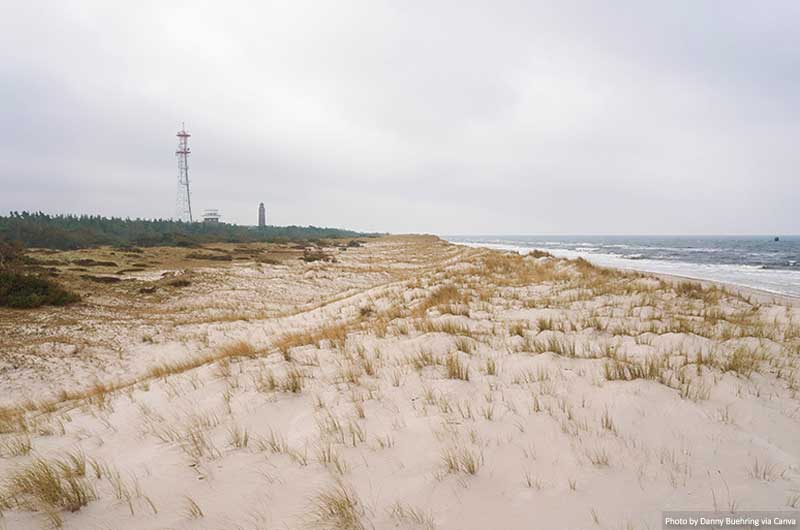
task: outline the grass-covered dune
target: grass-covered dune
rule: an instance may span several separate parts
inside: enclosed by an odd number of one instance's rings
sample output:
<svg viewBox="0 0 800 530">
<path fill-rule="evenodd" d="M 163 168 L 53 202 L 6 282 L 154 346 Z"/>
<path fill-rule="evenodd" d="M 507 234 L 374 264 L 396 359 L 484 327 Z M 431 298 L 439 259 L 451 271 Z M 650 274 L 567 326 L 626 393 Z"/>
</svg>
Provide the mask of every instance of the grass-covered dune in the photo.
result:
<svg viewBox="0 0 800 530">
<path fill-rule="evenodd" d="M 47 260 L 65 286 L 82 294 L 80 305 L 29 312 L 0 309 L 0 529 L 28 530 L 299 529 L 317 530 L 660 529 L 664 510 L 769 511 L 788 515 L 800 508 L 800 309 L 796 300 L 593 266 L 590 262 L 451 245 L 430 236 L 393 236 L 317 248 L 335 259 L 308 261 L 299 244 L 215 244 L 202 249 L 151 247 L 128 252 L 107 247 L 67 251 L 30 251 L 30 259 Z M 94 283 L 85 277 L 119 277 L 118 283 Z M 231 255 L 231 260 L 206 259 L 211 253 Z"/>
</svg>

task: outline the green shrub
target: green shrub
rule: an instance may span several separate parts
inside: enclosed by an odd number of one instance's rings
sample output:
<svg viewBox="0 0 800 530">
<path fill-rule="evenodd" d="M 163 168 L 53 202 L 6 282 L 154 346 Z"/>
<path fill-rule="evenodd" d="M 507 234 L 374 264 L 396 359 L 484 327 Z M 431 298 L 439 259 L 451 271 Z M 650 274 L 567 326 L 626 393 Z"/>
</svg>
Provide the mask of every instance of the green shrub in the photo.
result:
<svg viewBox="0 0 800 530">
<path fill-rule="evenodd" d="M 12 264 L 16 264 L 21 261 L 23 253 L 21 244 L 17 242 L 10 242 L 0 239 L 0 268 L 10 267 Z"/>
<path fill-rule="evenodd" d="M 76 294 L 68 291 L 53 281 L 43 277 L 20 272 L 0 270 L 0 306 L 16 308 L 32 308 L 44 305 L 66 305 L 79 301 L 80 297 Z"/>
<path fill-rule="evenodd" d="M 193 248 L 205 243 L 220 242 L 240 243 L 259 242 L 317 241 L 326 238 L 362 238 L 377 235 L 332 228 L 288 226 L 269 226 L 257 228 L 230 224 L 188 223 L 162 219 L 151 220 L 112 218 L 84 215 L 54 215 L 30 212 L 11 212 L 9 216 L 0 215 L 0 240 L 17 241 L 30 248 L 78 249 L 108 245 L 123 249 L 145 246 L 173 246 Z M 3 248 L 0 244 L 0 263 L 2 263 Z"/>
</svg>

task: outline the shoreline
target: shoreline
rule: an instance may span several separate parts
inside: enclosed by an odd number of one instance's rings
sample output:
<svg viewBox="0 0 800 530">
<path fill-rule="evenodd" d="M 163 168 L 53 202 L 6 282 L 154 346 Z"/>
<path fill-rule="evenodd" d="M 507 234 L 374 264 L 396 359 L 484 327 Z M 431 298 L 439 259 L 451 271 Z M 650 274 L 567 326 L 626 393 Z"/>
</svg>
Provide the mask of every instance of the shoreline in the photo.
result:
<svg viewBox="0 0 800 530">
<path fill-rule="evenodd" d="M 768 290 L 755 288 L 722 281 L 701 279 L 692 277 L 645 271 L 639 271 L 657 277 L 677 281 L 689 281 L 696 282 L 705 287 L 713 285 L 726 288 L 732 291 L 755 299 L 762 303 L 771 304 L 788 305 L 794 307 L 800 307 L 800 296 L 789 294 L 772 292 Z"/>
<path fill-rule="evenodd" d="M 782 303 L 800 307 L 800 295 L 774 291 L 764 288 L 748 286 L 730 281 L 711 279 L 678 274 L 661 272 L 619 265 L 595 264 L 599 266 L 617 270 L 639 272 L 661 278 L 668 279 L 693 281 L 705 285 L 715 285 L 728 288 L 747 295 L 756 297 L 763 302 L 770 300 L 778 300 Z M 503 244 L 462 242 L 442 239 L 451 244 L 474 248 L 483 248 L 505 252 L 516 252 L 522 255 L 535 249 L 543 251 L 564 259 L 575 259 L 566 255 L 553 254 L 552 249 L 534 247 L 526 248 Z M 587 253 L 583 257 L 592 263 L 592 253 Z"/>
</svg>

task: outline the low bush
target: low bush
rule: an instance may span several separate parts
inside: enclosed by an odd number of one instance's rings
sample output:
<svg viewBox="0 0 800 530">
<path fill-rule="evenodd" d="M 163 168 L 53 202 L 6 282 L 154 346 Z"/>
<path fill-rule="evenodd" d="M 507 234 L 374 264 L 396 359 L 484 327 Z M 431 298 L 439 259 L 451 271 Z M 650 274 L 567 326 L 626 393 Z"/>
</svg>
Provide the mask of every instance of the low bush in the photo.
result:
<svg viewBox="0 0 800 530">
<path fill-rule="evenodd" d="M 80 277 L 85 280 L 90 281 L 97 283 L 110 284 L 114 283 L 118 283 L 122 281 L 120 278 L 111 276 L 96 276 L 88 274 L 82 274 Z"/>
<path fill-rule="evenodd" d="M 36 275 L 13 271 L 0 271 L 0 306 L 16 308 L 33 308 L 48 305 L 62 306 L 79 301 L 80 296 L 65 289 L 52 280 Z"/>
<path fill-rule="evenodd" d="M 534 249 L 529 252 L 528 256 L 532 257 L 533 258 L 553 257 L 554 256 L 550 253 L 538 249 Z"/>
<path fill-rule="evenodd" d="M 329 262 L 336 262 L 335 258 L 328 254 L 322 251 L 312 251 L 306 250 L 303 255 L 300 259 L 307 263 L 310 262 L 320 261 Z"/>
<path fill-rule="evenodd" d="M 226 253 L 222 254 L 217 254 L 197 252 L 193 252 L 186 255 L 188 259 L 202 260 L 219 261 L 232 261 L 233 257 L 229 254 Z"/>
<path fill-rule="evenodd" d="M 88 267 L 116 267 L 120 266 L 115 262 L 111 261 L 100 261 L 92 259 L 83 259 L 73 260 L 72 263 L 79 266 Z"/>
</svg>

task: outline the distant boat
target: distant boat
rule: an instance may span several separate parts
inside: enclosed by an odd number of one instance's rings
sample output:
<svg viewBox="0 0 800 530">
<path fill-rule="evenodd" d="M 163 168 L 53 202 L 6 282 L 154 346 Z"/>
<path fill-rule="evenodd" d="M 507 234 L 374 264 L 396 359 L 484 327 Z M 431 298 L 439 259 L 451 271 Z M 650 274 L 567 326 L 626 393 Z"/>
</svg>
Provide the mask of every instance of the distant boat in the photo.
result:
<svg viewBox="0 0 800 530">
<path fill-rule="evenodd" d="M 778 236 L 775 236 L 774 239 L 775 243 L 776 242 L 780 240 Z"/>
</svg>

